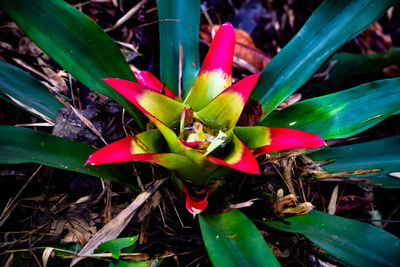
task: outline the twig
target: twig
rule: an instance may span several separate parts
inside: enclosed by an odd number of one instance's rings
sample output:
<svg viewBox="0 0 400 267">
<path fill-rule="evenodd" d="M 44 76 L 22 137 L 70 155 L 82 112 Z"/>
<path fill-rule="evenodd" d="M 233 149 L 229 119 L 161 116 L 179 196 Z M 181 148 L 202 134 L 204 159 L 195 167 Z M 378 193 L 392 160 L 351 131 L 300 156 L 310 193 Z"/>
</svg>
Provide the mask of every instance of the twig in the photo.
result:
<svg viewBox="0 0 400 267">
<path fill-rule="evenodd" d="M 160 23 L 164 22 L 177 21 L 181 21 L 178 19 L 162 19 L 164 20 L 159 20 L 147 23 L 142 24 L 134 28 L 135 29 L 137 29 L 149 26 L 151 25 Z"/>
<path fill-rule="evenodd" d="M 42 113 L 38 111 L 32 107 L 29 106 L 25 104 L 8 94 L 4 92 L 2 93 L 12 101 L 18 105 L 24 108 L 32 113 L 37 115 L 39 116 L 48 123 L 54 125 L 54 121 L 53 120 Z"/>
<path fill-rule="evenodd" d="M 183 65 L 183 48 L 181 44 L 181 42 L 179 42 L 179 59 L 178 76 L 178 93 L 180 98 L 182 98 L 182 93 L 183 95 L 182 88 L 182 83 Z"/>
<path fill-rule="evenodd" d="M 2 226 L 11 214 L 12 211 L 16 208 L 17 204 L 14 205 L 15 201 L 19 198 L 20 195 L 33 178 L 39 171 L 43 165 L 39 165 L 39 166 L 34 172 L 28 180 L 20 190 L 11 202 L 8 203 L 4 209 L 0 216 L 0 227 Z"/>
<path fill-rule="evenodd" d="M 69 107 L 72 109 L 72 110 L 86 126 L 96 134 L 105 145 L 107 145 L 108 144 L 102 136 L 91 122 L 85 117 L 75 108 L 72 106 Z"/>
<path fill-rule="evenodd" d="M 214 25 L 210 17 L 206 8 L 205 9 L 203 5 L 200 5 L 202 12 L 204 15 L 207 21 L 211 28 L 211 38 L 213 39 L 215 35 L 215 32 Z"/>
<path fill-rule="evenodd" d="M 397 207 L 396 207 L 388 218 L 387 220 L 382 220 L 380 221 L 385 221 L 384 226 L 383 224 L 383 228 L 387 228 L 386 227 L 391 220 L 391 219 L 394 215 L 395 214 L 397 213 L 400 208 L 400 204 L 398 204 Z"/>
<path fill-rule="evenodd" d="M 133 7 L 123 16 L 111 27 L 104 30 L 106 32 L 114 30 L 123 24 L 128 20 L 138 11 L 141 6 L 145 4 L 148 0 L 143 0 L 141 1 Z"/>
</svg>

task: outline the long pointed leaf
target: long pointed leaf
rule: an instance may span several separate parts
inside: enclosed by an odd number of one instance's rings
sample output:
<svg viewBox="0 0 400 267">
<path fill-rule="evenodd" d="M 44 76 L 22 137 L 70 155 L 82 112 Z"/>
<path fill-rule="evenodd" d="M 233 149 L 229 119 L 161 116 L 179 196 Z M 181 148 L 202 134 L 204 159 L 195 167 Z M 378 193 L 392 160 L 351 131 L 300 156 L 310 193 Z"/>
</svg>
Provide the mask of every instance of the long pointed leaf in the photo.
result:
<svg viewBox="0 0 400 267">
<path fill-rule="evenodd" d="M 7 94 L 6 98 L 11 97 L 33 109 L 30 112 L 39 117 L 43 118 L 43 114 L 45 117 L 45 121 L 49 119 L 55 122 L 59 110 L 62 106 L 43 84 L 33 77 L 16 67 L 12 65 L 0 60 L 0 93 Z M 15 101 L 9 101 L 15 104 Z"/>
<path fill-rule="evenodd" d="M 218 214 L 199 214 L 199 221 L 202 234 L 207 250 L 209 256 L 214 266 L 281 266 L 254 224 L 243 214 L 238 210 L 234 210 L 230 212 Z"/>
<path fill-rule="evenodd" d="M 0 164 L 37 163 L 52 167 L 83 173 L 125 184 L 131 186 L 132 181 L 125 176 L 113 167 L 109 165 L 99 166 L 83 166 L 89 155 L 95 151 L 91 146 L 84 144 L 60 138 L 43 132 L 20 127 L 16 127 L 7 125 L 0 125 L 0 148 L 1 146 L 0 160 Z"/>
<path fill-rule="evenodd" d="M 182 45 L 182 93 L 181 98 L 187 95 L 195 79 L 200 67 L 198 50 L 200 22 L 200 0 L 157 0 L 158 15 L 160 22 L 159 26 L 160 46 L 160 67 L 161 81 L 166 83 L 167 87 L 174 91 L 178 96 L 179 70 L 179 46 Z"/>
<path fill-rule="evenodd" d="M 177 124 L 184 108 L 183 104 L 171 98 L 145 86 L 138 83 L 132 82 L 127 80 L 110 78 L 103 80 L 106 82 L 113 88 L 120 93 L 127 99 L 143 112 L 146 116 L 151 117 L 155 117 L 165 124 L 170 127 L 173 124 Z"/>
<path fill-rule="evenodd" d="M 326 145 L 323 139 L 316 135 L 310 133 L 292 129 L 273 127 L 251 126 L 253 127 L 235 127 L 234 132 L 252 151 L 255 156 L 258 156 L 266 153 L 270 153 L 295 148 L 308 148 L 315 149 Z"/>
<path fill-rule="evenodd" d="M 232 66 L 235 43 L 235 32 L 233 27 L 230 23 L 226 23 L 220 26 L 211 44 L 207 54 L 202 64 L 198 74 L 188 95 L 184 102 L 188 104 L 196 111 L 198 111 L 207 105 L 218 95 L 227 88 L 232 85 Z"/>
<path fill-rule="evenodd" d="M 328 214 L 314 210 L 313 209 L 310 213 L 285 219 L 290 225 L 277 221 L 270 221 L 262 222 L 269 226 L 284 231 L 294 233 L 300 233 L 304 235 L 317 245 L 340 261 L 355 266 L 400 266 L 400 258 L 398 254 L 400 250 L 400 239 L 393 235 L 383 230 L 372 225 Z"/>
<path fill-rule="evenodd" d="M 117 92 L 100 80 L 106 78 L 120 78 L 135 81 L 135 78 L 118 47 L 104 31 L 92 20 L 63 0 L 37 0 L 33 1 L 25 0 L 0 0 L 0 5 L 17 24 L 41 49 L 80 81 L 91 89 L 99 92 L 110 97 L 122 105 L 136 120 L 138 124 L 144 128 L 146 119 L 134 106 Z"/>
<path fill-rule="evenodd" d="M 260 74 L 254 74 L 247 77 L 239 81 L 225 90 L 211 101 L 210 103 L 197 113 L 208 125 L 214 129 L 218 129 L 218 127 L 225 127 L 225 129 L 230 129 L 235 126 L 241 114 L 249 95 L 255 84 L 259 75 Z"/>
<path fill-rule="evenodd" d="M 232 142 L 231 140 L 232 149 L 229 154 L 222 159 L 217 158 L 212 156 L 207 156 L 210 160 L 217 163 L 246 173 L 255 174 L 260 174 L 259 167 L 258 163 L 255 158 L 251 152 L 243 142 L 234 134 L 232 134 Z"/>
<path fill-rule="evenodd" d="M 261 103 L 266 116 L 270 113 L 285 99 L 305 83 L 332 54 L 349 39 L 359 33 L 369 25 L 379 18 L 390 6 L 398 2 L 397 0 L 357 0 L 347 1 L 325 0 L 318 8 L 292 40 L 278 53 L 264 69 L 260 76 L 257 84 L 252 93 L 251 97 Z"/>
<path fill-rule="evenodd" d="M 369 179 L 371 184 L 381 186 L 381 187 L 400 188 L 400 179 L 388 176 L 388 174 L 393 173 L 400 172 L 400 136 L 392 136 L 394 137 L 384 138 L 379 140 L 351 145 L 342 146 L 327 148 L 326 149 L 309 154 L 309 157 L 314 161 L 326 161 L 330 163 L 321 166 L 322 169 L 330 173 L 338 173 L 365 170 L 374 170 L 371 172 L 357 175 L 355 174 L 347 176 L 354 177 L 365 177 Z"/>
<path fill-rule="evenodd" d="M 338 138 L 346 138 L 361 132 L 377 124 L 389 116 L 400 112 L 400 78 L 394 78 L 373 82 L 358 86 L 354 88 L 328 95 L 305 100 L 290 106 L 269 116 L 261 122 L 262 125 L 279 127 L 292 128 L 316 134 L 325 139 Z"/>
<path fill-rule="evenodd" d="M 154 76 L 151 72 L 145 71 L 137 71 L 139 72 L 134 72 L 135 78 L 137 79 L 138 83 L 145 86 L 155 90 L 158 92 L 164 93 L 167 96 L 177 101 L 181 101 L 181 99 L 173 92 Z"/>
</svg>

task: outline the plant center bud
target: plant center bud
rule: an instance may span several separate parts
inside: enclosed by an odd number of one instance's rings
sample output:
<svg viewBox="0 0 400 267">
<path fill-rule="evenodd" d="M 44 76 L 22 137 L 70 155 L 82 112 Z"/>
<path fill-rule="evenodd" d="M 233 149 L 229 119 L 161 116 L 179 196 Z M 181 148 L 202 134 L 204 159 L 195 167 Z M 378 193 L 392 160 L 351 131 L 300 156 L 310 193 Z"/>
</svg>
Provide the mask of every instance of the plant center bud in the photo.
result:
<svg viewBox="0 0 400 267">
<path fill-rule="evenodd" d="M 198 134 L 202 132 L 203 130 L 203 125 L 199 122 L 195 122 L 193 126 L 194 131 Z"/>
</svg>

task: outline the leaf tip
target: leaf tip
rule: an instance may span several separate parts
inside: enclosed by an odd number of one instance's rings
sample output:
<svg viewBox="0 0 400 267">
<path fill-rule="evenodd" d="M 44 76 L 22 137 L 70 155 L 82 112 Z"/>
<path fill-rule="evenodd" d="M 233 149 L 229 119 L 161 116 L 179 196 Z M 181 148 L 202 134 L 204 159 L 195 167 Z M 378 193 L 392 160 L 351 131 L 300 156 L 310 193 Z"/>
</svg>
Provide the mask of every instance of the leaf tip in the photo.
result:
<svg viewBox="0 0 400 267">
<path fill-rule="evenodd" d="M 93 162 L 93 156 L 92 158 L 93 154 L 91 154 L 88 158 L 84 165 L 85 166 L 90 165 L 94 166 L 95 164 L 94 160 Z"/>
<path fill-rule="evenodd" d="M 182 183 L 182 187 L 186 195 L 186 202 L 185 204 L 187 209 L 194 217 L 198 214 L 200 213 L 207 207 L 208 203 L 207 199 L 208 193 L 205 198 L 201 199 L 193 199 L 189 194 L 185 186 Z"/>
</svg>

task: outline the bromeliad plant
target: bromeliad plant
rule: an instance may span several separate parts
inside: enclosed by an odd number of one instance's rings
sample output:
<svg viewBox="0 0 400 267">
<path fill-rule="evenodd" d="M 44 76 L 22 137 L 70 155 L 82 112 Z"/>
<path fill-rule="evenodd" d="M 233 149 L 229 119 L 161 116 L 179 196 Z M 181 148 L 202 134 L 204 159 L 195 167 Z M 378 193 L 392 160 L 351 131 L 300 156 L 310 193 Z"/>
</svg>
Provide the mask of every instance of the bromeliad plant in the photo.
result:
<svg viewBox="0 0 400 267">
<path fill-rule="evenodd" d="M 232 169 L 251 174 L 260 174 L 258 164 L 255 157 L 267 153 L 302 147 L 313 149 L 326 145 L 324 141 L 316 135 L 293 129 L 260 126 L 246 127 L 235 127 L 250 94 L 257 81 L 259 74 L 250 75 L 232 85 L 232 66 L 235 43 L 235 34 L 233 26 L 229 23 L 225 23 L 218 30 L 203 63 L 196 79 L 187 96 L 183 101 L 155 77 L 151 73 L 143 71 L 134 74 L 139 83 L 115 78 L 108 78 L 103 80 L 126 98 L 145 114 L 157 128 L 115 142 L 97 151 L 90 156 L 86 163 L 95 165 L 100 164 L 119 162 L 126 162 L 135 160 L 156 163 L 178 173 L 180 177 L 197 185 L 204 186 L 225 175 Z M 213 191 L 215 186 L 211 184 L 201 199 L 197 196 L 190 196 L 186 187 L 182 184 L 183 189 L 187 195 L 186 202 L 187 209 L 193 214 L 198 214 L 206 208 L 208 195 Z"/>
<path fill-rule="evenodd" d="M 232 25 L 225 24 L 217 34 L 199 71 L 198 36 L 191 33 L 199 31 L 200 0 L 157 0 L 160 35 L 160 64 L 161 82 L 148 72 L 133 74 L 118 48 L 104 31 L 89 18 L 62 0 L 0 0 L 0 6 L 37 45 L 78 80 L 88 87 L 110 97 L 122 105 L 143 129 L 147 123 L 144 113 L 157 128 L 118 141 L 97 151 L 87 145 L 59 138 L 43 132 L 10 126 L 0 126 L 0 164 L 33 162 L 101 177 L 132 186 L 132 179 L 122 174 L 110 164 L 91 166 L 105 163 L 135 160 L 153 162 L 175 171 L 186 183 L 182 188 L 187 194 L 187 207 L 193 214 L 201 211 L 207 206 L 207 197 L 215 188 L 214 181 L 234 169 L 247 173 L 259 173 L 256 157 L 261 154 L 298 147 L 318 148 L 325 144 L 323 140 L 349 137 L 368 129 L 391 115 L 400 113 L 400 78 L 372 82 L 335 93 L 302 101 L 270 115 L 280 103 L 303 85 L 341 45 L 379 18 L 396 0 L 353 0 L 345 1 L 324 0 L 299 32 L 259 74 L 251 75 L 231 86 L 231 70 L 234 41 Z M 274 228 L 304 235 L 340 262 L 351 265 L 400 266 L 398 254 L 400 243 L 398 238 L 372 225 L 327 214 L 314 210 L 306 215 L 286 219 L 290 224 L 279 221 L 257 221 Z M 239 209 L 228 213 L 216 214 L 203 213 L 198 216 L 202 235 L 212 263 L 217 266 L 278 266 L 278 262 L 255 225 Z M 400 137 L 395 136 L 376 141 L 326 149 L 310 154 L 312 160 L 331 163 L 322 167 L 322 173 L 348 174 L 353 173 L 369 182 L 365 186 L 377 185 L 400 188 L 399 180 L 390 177 L 400 171 Z M 55 121 L 60 105 L 40 82 L 14 66 L 0 61 L 0 84 L 1 96 L 26 108 L 35 115 L 51 123 Z M 248 98 L 255 100 L 262 108 L 263 115 L 256 127 L 239 127 L 235 125 Z M 201 195 L 187 186 L 194 185 L 210 186 Z M 381 240 L 380 246 L 376 246 L 376 240 Z"/>
</svg>

